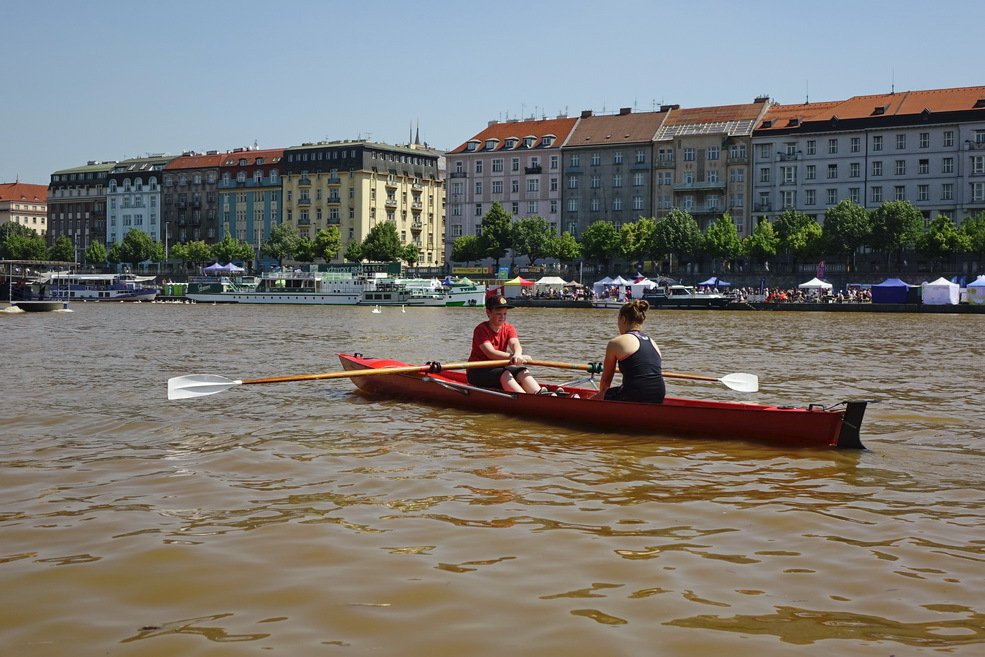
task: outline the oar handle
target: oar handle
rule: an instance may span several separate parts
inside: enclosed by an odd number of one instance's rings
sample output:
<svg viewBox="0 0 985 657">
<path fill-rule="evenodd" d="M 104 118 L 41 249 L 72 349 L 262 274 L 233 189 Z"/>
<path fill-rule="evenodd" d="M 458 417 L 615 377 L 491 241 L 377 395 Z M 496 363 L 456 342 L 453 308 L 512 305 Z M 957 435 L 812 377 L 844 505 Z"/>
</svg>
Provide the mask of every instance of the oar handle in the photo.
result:
<svg viewBox="0 0 985 657">
<path fill-rule="evenodd" d="M 431 364 L 356 370 L 260 378 L 240 381 L 242 385 L 253 384 L 260 384 L 329 379 L 418 373 L 435 372 L 446 369 L 462 369 L 483 368 L 504 366 L 509 364 L 509 360 L 459 362 L 443 364 Z"/>
</svg>

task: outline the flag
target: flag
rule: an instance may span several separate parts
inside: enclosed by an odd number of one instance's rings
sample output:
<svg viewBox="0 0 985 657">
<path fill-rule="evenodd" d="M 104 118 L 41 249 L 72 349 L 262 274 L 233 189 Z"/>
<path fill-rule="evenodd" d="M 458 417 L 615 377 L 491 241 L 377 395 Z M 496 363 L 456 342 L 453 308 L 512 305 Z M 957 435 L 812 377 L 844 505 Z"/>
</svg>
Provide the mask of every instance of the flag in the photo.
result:
<svg viewBox="0 0 985 657">
<path fill-rule="evenodd" d="M 825 275 L 826 271 L 826 265 L 824 260 L 819 262 L 816 271 L 816 277 L 821 280 L 824 280 Z"/>
</svg>

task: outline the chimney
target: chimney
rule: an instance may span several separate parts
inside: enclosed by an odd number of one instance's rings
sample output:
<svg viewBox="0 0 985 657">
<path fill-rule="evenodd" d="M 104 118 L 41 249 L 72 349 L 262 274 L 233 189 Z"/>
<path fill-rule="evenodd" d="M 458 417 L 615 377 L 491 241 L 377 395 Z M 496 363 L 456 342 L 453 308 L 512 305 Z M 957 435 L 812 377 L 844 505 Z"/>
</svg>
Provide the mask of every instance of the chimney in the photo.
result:
<svg viewBox="0 0 985 657">
<path fill-rule="evenodd" d="M 631 112 L 631 107 L 624 107 L 619 109 L 619 115 L 622 116 L 629 115 Z"/>
<path fill-rule="evenodd" d="M 583 110 L 581 113 L 580 117 L 583 118 L 587 118 L 592 116 L 593 114 L 592 110 Z"/>
<path fill-rule="evenodd" d="M 680 104 L 668 104 L 666 105 L 660 105 L 660 112 L 666 112 L 680 109 Z"/>
</svg>

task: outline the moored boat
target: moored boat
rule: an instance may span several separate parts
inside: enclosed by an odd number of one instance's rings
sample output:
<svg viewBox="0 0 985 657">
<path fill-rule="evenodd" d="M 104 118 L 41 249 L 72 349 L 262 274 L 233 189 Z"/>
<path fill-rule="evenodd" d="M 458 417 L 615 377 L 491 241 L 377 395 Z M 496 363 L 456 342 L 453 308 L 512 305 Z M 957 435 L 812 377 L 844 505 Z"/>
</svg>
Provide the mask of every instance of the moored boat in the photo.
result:
<svg viewBox="0 0 985 657">
<path fill-rule="evenodd" d="M 444 307 L 483 306 L 485 298 L 485 288 L 470 282 L 451 282 L 447 285 L 436 279 L 372 278 L 367 280 L 363 293 L 361 303 L 367 305 L 395 305 Z"/>
<path fill-rule="evenodd" d="M 150 283 L 155 280 L 155 276 L 138 276 L 128 273 L 92 274 L 65 272 L 55 272 L 44 275 L 41 281 L 46 290 L 46 294 L 50 299 L 64 301 L 153 301 L 160 292 L 160 288 Z"/>
<path fill-rule="evenodd" d="M 668 397 L 660 404 L 594 400 L 588 398 L 595 390 L 566 387 L 567 396 L 516 394 L 470 386 L 464 373 L 450 370 L 432 372 L 425 369 L 412 373 L 351 378 L 360 390 L 369 393 L 485 412 L 494 412 L 595 429 L 645 433 L 650 435 L 749 440 L 783 447 L 842 448 L 863 448 L 860 438 L 860 429 L 867 401 L 846 402 L 845 407 L 825 408 L 818 404 L 797 408 L 732 402 L 710 401 Z M 408 366 L 400 361 L 339 354 L 341 363 L 345 371 Z"/>
<path fill-rule="evenodd" d="M 249 285 L 227 276 L 192 278 L 184 296 L 196 302 L 216 303 L 270 304 L 321 305 L 355 305 L 361 300 L 364 286 L 363 281 L 346 272 L 316 272 L 283 271 L 264 273 L 257 283 L 251 276 Z"/>
<path fill-rule="evenodd" d="M 672 285 L 665 288 L 656 288 L 643 294 L 643 298 L 649 302 L 652 307 L 674 309 L 722 309 L 732 302 L 731 298 L 716 292 L 699 292 L 693 286 L 677 285 Z"/>
</svg>

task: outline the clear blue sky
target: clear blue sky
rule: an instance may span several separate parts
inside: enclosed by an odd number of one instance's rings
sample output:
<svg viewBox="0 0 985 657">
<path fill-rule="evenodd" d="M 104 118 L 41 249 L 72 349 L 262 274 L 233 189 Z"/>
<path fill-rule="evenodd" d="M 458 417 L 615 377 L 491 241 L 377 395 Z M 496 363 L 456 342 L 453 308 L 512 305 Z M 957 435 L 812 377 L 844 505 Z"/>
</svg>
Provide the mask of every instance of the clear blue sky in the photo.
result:
<svg viewBox="0 0 985 657">
<path fill-rule="evenodd" d="M 985 84 L 982 51 L 985 4 L 979 0 L 897 1 L 836 0 L 813 2 L 606 0 L 546 0 L 362 2 L 294 0 L 287 2 L 176 0 L 164 1 L 0 0 L 2 87 L 0 94 L 0 180 L 47 184 L 51 172 L 97 160 L 117 160 L 151 153 L 234 148 L 239 146 L 284 147 L 312 141 L 361 137 L 391 143 L 406 143 L 412 124 L 431 146 L 445 150 L 461 144 L 493 119 L 579 113 L 582 109 L 611 112 L 627 105 L 643 111 L 665 102 L 692 107 L 750 102 L 763 93 L 782 103 L 844 99 L 853 95 L 897 91 Z"/>
</svg>

